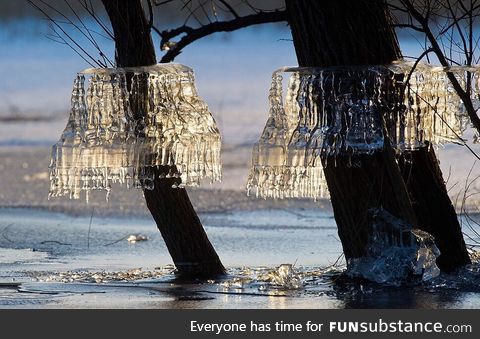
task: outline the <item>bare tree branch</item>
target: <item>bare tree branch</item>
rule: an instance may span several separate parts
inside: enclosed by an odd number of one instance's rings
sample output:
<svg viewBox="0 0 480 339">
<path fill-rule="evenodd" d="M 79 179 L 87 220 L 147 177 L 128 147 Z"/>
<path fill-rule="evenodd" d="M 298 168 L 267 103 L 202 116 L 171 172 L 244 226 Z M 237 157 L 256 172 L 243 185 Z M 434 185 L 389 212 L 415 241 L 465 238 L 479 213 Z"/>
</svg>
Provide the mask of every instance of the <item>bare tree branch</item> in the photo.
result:
<svg viewBox="0 0 480 339">
<path fill-rule="evenodd" d="M 422 27 L 426 37 L 431 45 L 431 48 L 437 57 L 440 63 L 444 67 L 449 67 L 451 66 L 448 61 L 429 25 L 429 20 L 418 11 L 410 0 L 400 0 L 412 16 Z M 470 96 L 470 93 L 463 88 L 453 73 L 447 71 L 446 73 L 455 91 L 462 101 L 469 117 L 472 123 L 479 133 L 480 131 L 480 118 L 477 114 Z"/>
<path fill-rule="evenodd" d="M 420 56 L 416 58 L 416 60 L 413 65 L 405 81 L 406 84 L 408 85 L 412 75 L 418 65 L 419 62 L 430 53 L 433 52 L 434 52 L 432 48 L 429 48 L 423 52 Z"/>
<path fill-rule="evenodd" d="M 415 31 L 424 32 L 423 29 L 423 28 L 416 26 L 412 24 L 405 24 L 395 23 L 397 24 L 393 24 L 390 26 L 397 28 L 407 28 L 415 30 Z"/>
<path fill-rule="evenodd" d="M 223 4 L 230 12 L 234 17 L 238 19 L 239 18 L 241 17 L 238 14 L 229 3 L 225 0 L 219 0 L 219 2 Z"/>
<path fill-rule="evenodd" d="M 239 17 L 229 21 L 217 21 L 200 27 L 195 29 L 185 25 L 172 30 L 164 31 L 160 31 L 157 29 L 153 29 L 161 36 L 161 45 L 163 49 L 167 49 L 169 51 L 162 57 L 161 62 L 170 62 L 181 53 L 182 49 L 195 41 L 213 33 L 220 32 L 228 32 L 254 25 L 286 21 L 286 13 L 283 9 L 282 11 L 262 12 L 242 17 Z M 170 40 L 183 34 L 186 34 L 176 43 L 172 43 Z"/>
<path fill-rule="evenodd" d="M 110 39 L 115 40 L 113 33 L 110 30 L 96 14 L 92 3 L 91 0 L 80 0 L 79 2 L 85 10 L 106 33 L 110 38 Z"/>
<path fill-rule="evenodd" d="M 149 22 L 148 26 L 151 30 L 151 28 L 153 25 L 154 17 L 153 13 L 153 9 L 152 0 L 147 0 L 147 4 L 149 12 Z"/>
<path fill-rule="evenodd" d="M 175 0 L 167 0 L 163 1 L 157 2 L 155 0 L 155 6 L 161 6 L 172 2 Z"/>
<path fill-rule="evenodd" d="M 98 60 L 97 60 L 92 56 L 72 37 L 65 31 L 59 23 L 42 8 L 33 1 L 31 0 L 27 0 L 31 5 L 42 13 L 55 27 L 59 29 L 65 37 L 67 37 L 71 44 L 64 39 L 63 40 L 66 44 L 85 60 L 88 63 L 93 67 L 94 63 L 95 64 L 100 67 L 107 67 L 103 64 Z M 55 33 L 60 37 L 60 33 L 56 32 Z M 44 4 L 46 3 L 42 0 L 39 1 Z M 47 6 L 51 7 L 50 5 L 46 4 Z M 72 46 L 77 46 L 75 47 Z"/>
</svg>

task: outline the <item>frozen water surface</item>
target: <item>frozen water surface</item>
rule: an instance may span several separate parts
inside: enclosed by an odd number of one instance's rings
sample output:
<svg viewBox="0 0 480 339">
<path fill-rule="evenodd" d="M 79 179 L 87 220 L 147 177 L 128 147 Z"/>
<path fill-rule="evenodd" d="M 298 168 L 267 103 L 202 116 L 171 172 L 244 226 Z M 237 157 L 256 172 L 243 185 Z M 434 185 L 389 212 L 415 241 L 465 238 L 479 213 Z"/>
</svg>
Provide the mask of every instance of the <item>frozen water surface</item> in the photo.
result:
<svg viewBox="0 0 480 339">
<path fill-rule="evenodd" d="M 330 267 L 341 256 L 341 245 L 337 238 L 334 220 L 329 212 L 315 209 L 237 211 L 200 214 L 212 242 L 228 269 L 229 275 L 221 280 L 202 282 L 177 282 L 172 272 L 171 260 L 153 221 L 139 218 L 133 219 L 98 218 L 94 216 L 90 227 L 90 216 L 75 217 L 64 214 L 24 209 L 0 209 L 0 242 L 3 258 L 0 268 L 0 308 L 66 307 L 81 308 L 97 307 L 118 308 L 347 308 L 355 307 L 394 308 L 461 308 L 480 307 L 479 266 L 475 264 L 463 270 L 457 275 L 440 275 L 427 280 L 410 281 L 410 286 L 391 284 L 378 284 L 359 279 L 351 279 L 343 274 L 342 259 L 336 267 Z M 131 244 L 126 239 L 133 234 L 147 235 L 148 240 Z"/>
</svg>

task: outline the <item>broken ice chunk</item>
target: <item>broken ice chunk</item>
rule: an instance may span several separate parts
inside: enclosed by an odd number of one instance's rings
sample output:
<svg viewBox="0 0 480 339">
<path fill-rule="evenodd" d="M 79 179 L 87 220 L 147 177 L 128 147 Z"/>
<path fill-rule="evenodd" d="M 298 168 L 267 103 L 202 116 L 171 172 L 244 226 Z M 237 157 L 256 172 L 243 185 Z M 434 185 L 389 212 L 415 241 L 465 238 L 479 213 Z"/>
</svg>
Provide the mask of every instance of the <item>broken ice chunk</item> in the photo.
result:
<svg viewBox="0 0 480 339">
<path fill-rule="evenodd" d="M 434 242 L 433 235 L 418 229 L 414 229 L 385 210 L 381 208 L 369 211 L 372 220 L 367 249 L 367 253 L 361 257 L 350 259 L 347 265 L 347 274 L 352 277 L 361 278 L 376 282 L 396 285 L 401 284 L 410 279 L 420 279 L 424 281 L 437 277 L 441 272 L 436 264 L 436 260 L 440 253 Z"/>
<path fill-rule="evenodd" d="M 303 284 L 300 275 L 296 273 L 294 269 L 292 264 L 282 264 L 275 269 L 277 270 L 270 271 L 268 274 L 269 281 L 283 288 L 292 289 L 298 289 L 303 288 Z"/>
<path fill-rule="evenodd" d="M 147 241 L 148 239 L 148 237 L 144 235 L 140 234 L 131 234 L 127 239 L 128 242 L 130 243 L 134 243 L 142 241 Z"/>
</svg>

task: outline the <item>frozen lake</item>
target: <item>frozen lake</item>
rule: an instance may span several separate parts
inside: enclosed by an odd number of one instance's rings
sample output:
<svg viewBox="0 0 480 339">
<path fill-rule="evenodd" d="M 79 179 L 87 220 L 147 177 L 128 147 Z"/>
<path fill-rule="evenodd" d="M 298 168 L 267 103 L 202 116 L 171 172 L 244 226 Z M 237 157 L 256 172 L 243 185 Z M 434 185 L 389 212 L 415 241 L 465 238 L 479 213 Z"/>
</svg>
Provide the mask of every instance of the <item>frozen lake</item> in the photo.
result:
<svg viewBox="0 0 480 339">
<path fill-rule="evenodd" d="M 90 216 L 75 216 L 59 213 L 20 208 L 1 208 L 0 213 L 0 308 L 250 308 L 480 308 L 480 296 L 478 266 L 474 266 L 455 277 L 443 275 L 432 281 L 408 286 L 392 287 L 348 280 L 341 276 L 342 267 L 326 269 L 342 255 L 332 214 L 321 209 L 262 210 L 204 213 L 200 215 L 207 232 L 229 273 L 223 280 L 198 283 L 183 283 L 176 281 L 171 272 L 171 260 L 153 221 L 143 218 L 94 217 L 90 226 Z M 278 265 L 292 263 L 295 275 L 301 282 L 300 288 L 272 284 Z M 130 243 L 125 239 L 132 234 L 139 234 L 149 237 L 147 241 Z"/>
</svg>

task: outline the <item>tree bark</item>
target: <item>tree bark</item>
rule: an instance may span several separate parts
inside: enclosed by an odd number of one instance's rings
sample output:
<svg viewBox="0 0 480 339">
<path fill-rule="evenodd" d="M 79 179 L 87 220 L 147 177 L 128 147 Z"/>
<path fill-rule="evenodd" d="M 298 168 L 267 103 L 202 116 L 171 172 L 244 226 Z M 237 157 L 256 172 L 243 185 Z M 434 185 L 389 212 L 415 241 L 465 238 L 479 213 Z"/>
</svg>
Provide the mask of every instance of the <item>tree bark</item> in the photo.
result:
<svg viewBox="0 0 480 339">
<path fill-rule="evenodd" d="M 190 278 L 208 278 L 223 274 L 225 270 L 218 256 L 209 240 L 197 215 L 190 201 L 186 190 L 182 188 L 172 188 L 173 184 L 180 179 L 159 179 L 159 175 L 166 168 L 155 168 L 155 184 L 153 190 L 143 190 L 147 205 L 161 233 L 180 276 Z M 151 65 L 156 63 L 156 57 L 150 33 L 150 28 L 143 9 L 140 0 L 102 0 L 111 22 L 115 38 L 116 60 L 118 67 L 130 67 Z M 145 113 L 143 98 L 132 98 L 131 104 L 134 109 L 134 115 L 141 116 Z M 149 89 L 145 85 L 145 95 Z"/>
<path fill-rule="evenodd" d="M 449 197 L 439 164 L 434 151 L 431 145 L 427 144 L 425 148 L 419 149 L 414 151 L 406 152 L 398 158 L 399 165 L 405 182 L 410 195 L 413 207 L 421 229 L 433 235 L 435 239 L 435 242 L 441 253 L 437 260 L 437 265 L 446 272 L 450 272 L 461 266 L 471 263 L 465 244 L 459 222 L 453 205 Z"/>
<path fill-rule="evenodd" d="M 442 254 L 436 262 L 443 271 L 450 271 L 469 262 L 468 255 L 455 212 L 448 196 L 435 154 L 429 148 L 403 153 L 413 162 L 396 161 L 392 147 L 387 144 L 383 150 L 378 150 L 372 155 L 354 155 L 356 163 L 361 163 L 360 167 L 349 166 L 349 156 L 341 154 L 335 158 L 329 157 L 323 160 L 325 166 L 325 174 L 331 197 L 335 218 L 345 255 L 347 259 L 359 257 L 366 253 L 367 240 L 372 229 L 370 215 L 371 211 L 382 208 L 412 226 L 427 231 L 433 235 Z M 346 65 L 374 65 L 387 64 L 402 57 L 384 0 L 329 0 L 319 1 L 297 0 L 286 0 L 287 16 L 291 29 L 299 65 L 323 67 Z"/>
</svg>

